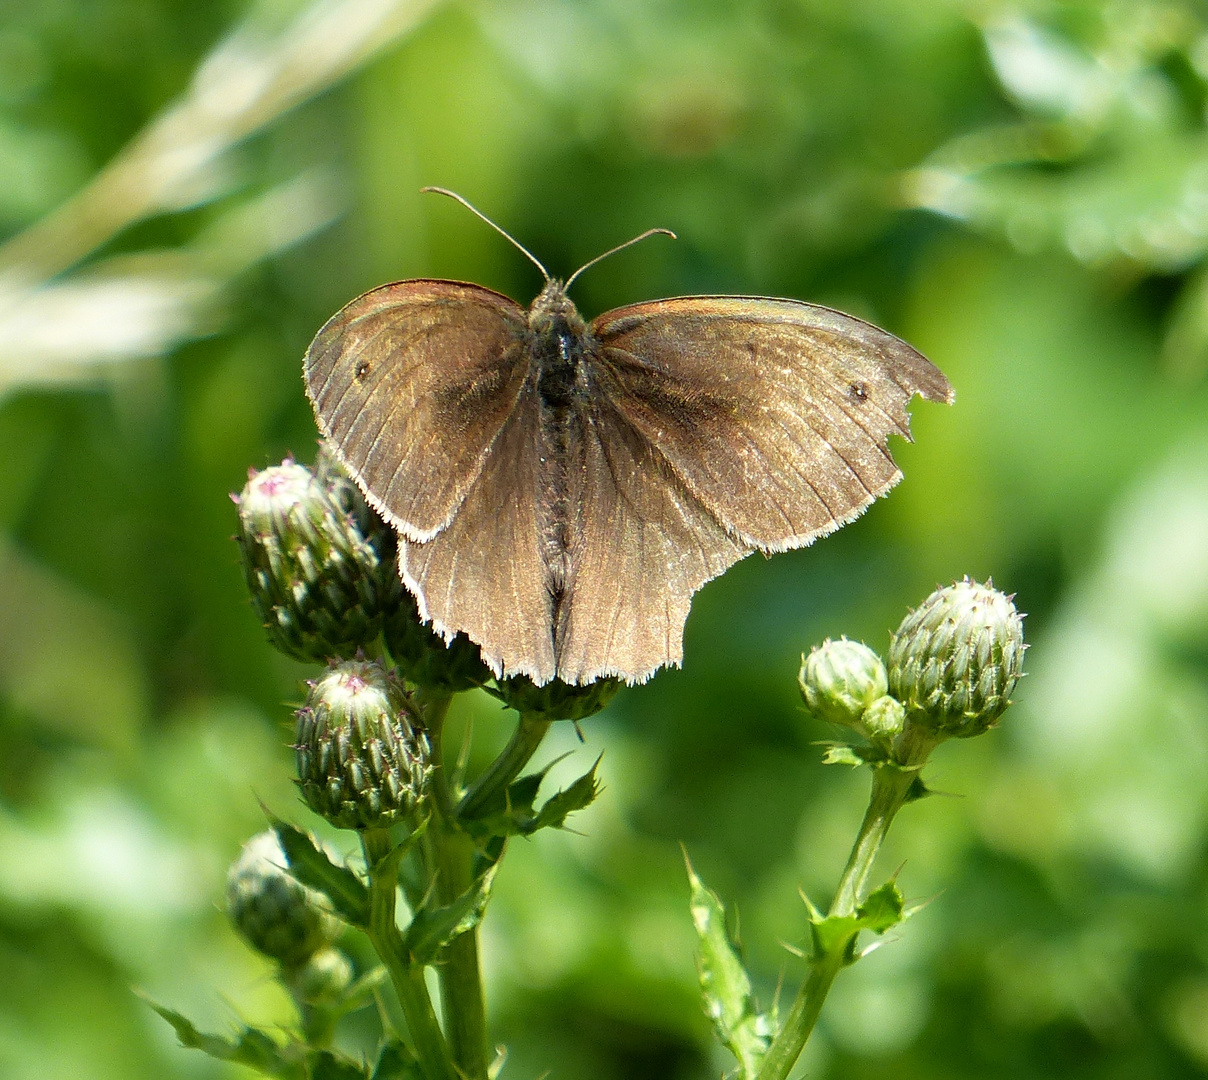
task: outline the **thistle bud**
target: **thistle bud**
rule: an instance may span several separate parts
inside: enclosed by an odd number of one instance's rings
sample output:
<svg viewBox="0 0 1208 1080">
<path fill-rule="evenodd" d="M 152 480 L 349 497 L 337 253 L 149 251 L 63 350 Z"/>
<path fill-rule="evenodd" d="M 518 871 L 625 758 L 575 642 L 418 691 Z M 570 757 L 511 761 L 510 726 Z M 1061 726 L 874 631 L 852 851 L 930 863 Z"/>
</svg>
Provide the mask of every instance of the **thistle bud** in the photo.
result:
<svg viewBox="0 0 1208 1080">
<path fill-rule="evenodd" d="M 621 680 L 614 678 L 605 678 L 583 685 L 570 685 L 556 678 L 538 687 L 528 677 L 516 676 L 499 682 L 491 692 L 508 706 L 523 714 L 546 720 L 568 720 L 575 721 L 587 718 L 603 709 L 620 690 Z"/>
<path fill-rule="evenodd" d="M 828 639 L 803 657 L 799 677 L 799 687 L 805 703 L 812 714 L 821 720 L 861 730 L 861 718 L 868 707 L 887 692 L 887 674 L 882 660 L 870 647 L 843 637 L 836 641 Z"/>
<path fill-rule="evenodd" d="M 333 504 L 341 511 L 350 516 L 357 531 L 372 546 L 378 555 L 381 568 L 381 583 L 389 593 L 392 588 L 401 594 L 402 586 L 397 570 L 397 541 L 395 532 L 368 504 L 364 495 L 339 460 L 327 442 L 323 440 L 320 444 L 313 471 L 315 478 L 325 491 Z"/>
<path fill-rule="evenodd" d="M 252 601 L 274 645 L 283 652 L 303 661 L 322 661 L 333 656 L 350 655 L 377 639 L 385 612 L 395 606 L 401 587 L 393 566 L 393 536 L 388 532 L 368 538 L 354 510 L 339 501 L 349 494 L 342 487 L 335 493 L 304 467 L 288 459 L 280 465 L 250 475 L 242 494 L 233 497 L 239 509 L 240 531 L 237 537 Z"/>
<path fill-rule="evenodd" d="M 337 1005 L 351 984 L 354 974 L 351 962 L 343 952 L 336 948 L 327 947 L 319 950 L 307 959 L 305 963 L 289 972 L 289 986 L 297 998 L 309 1005 L 331 1007 Z"/>
<path fill-rule="evenodd" d="M 287 858 L 274 831 L 270 830 L 257 834 L 248 841 L 228 872 L 226 891 L 226 908 L 235 928 L 256 950 L 290 968 L 304 964 L 313 954 L 324 949 L 338 936 L 340 926 L 321 895 L 303 886 L 287 870 Z"/>
<path fill-rule="evenodd" d="M 989 585 L 984 586 L 967 579 L 935 591 L 918 608 L 909 613 L 891 639 L 889 673 L 890 691 L 904 705 L 909 722 L 940 737 L 971 737 L 991 728 L 1010 703 L 1009 697 L 1021 674 L 1024 649 L 1022 618 L 1009 598 Z"/>
<path fill-rule="evenodd" d="M 447 643 L 428 626 L 421 623 L 414 599 L 405 589 L 395 608 L 385 622 L 385 641 L 390 654 L 406 678 L 417 685 L 431 689 L 454 693 L 482 685 L 491 678 L 491 673 L 483 661 L 478 647 L 461 632 Z"/>
<path fill-rule="evenodd" d="M 297 713 L 296 753 L 299 785 L 309 806 L 338 828 L 383 828 L 410 815 L 425 796 L 430 769 L 428 741 L 415 708 L 398 678 L 375 663 L 358 660 L 333 663 L 321 677 L 311 683 L 306 703 Z"/>
<path fill-rule="evenodd" d="M 903 731 L 905 724 L 905 710 L 901 703 L 888 694 L 873 701 L 865 710 L 860 719 L 859 728 L 868 738 L 876 742 L 888 743 Z"/>
</svg>

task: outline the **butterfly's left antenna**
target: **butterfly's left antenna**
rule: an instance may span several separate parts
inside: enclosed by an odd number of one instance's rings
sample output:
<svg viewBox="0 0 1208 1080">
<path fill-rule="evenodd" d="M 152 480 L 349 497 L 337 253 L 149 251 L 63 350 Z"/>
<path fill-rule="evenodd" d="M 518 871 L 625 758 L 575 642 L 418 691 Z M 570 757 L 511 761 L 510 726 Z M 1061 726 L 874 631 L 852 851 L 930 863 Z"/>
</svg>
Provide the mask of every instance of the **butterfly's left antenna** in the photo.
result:
<svg viewBox="0 0 1208 1080">
<path fill-rule="evenodd" d="M 582 266 L 571 275 L 565 283 L 564 288 L 569 289 L 571 285 L 583 272 L 606 258 L 623 250 L 653 235 L 665 235 L 677 240 L 676 234 L 670 230 L 663 228 L 652 228 L 633 238 L 597 256 Z"/>
<path fill-rule="evenodd" d="M 427 186 L 420 189 L 422 193 L 437 193 L 453 199 L 461 204 L 507 239 L 519 250 L 529 258 L 542 274 L 547 283 L 551 280 L 551 276 L 539 260 L 521 244 L 501 227 L 476 208 L 462 196 L 450 190 L 435 186 Z"/>
</svg>

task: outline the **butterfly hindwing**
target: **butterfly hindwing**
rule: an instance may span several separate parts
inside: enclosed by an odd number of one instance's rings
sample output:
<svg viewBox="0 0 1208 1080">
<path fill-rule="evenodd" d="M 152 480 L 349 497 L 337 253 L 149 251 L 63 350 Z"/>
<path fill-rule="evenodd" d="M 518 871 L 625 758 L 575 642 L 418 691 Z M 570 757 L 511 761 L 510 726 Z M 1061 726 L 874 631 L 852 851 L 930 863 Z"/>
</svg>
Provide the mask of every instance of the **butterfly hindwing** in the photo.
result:
<svg viewBox="0 0 1208 1080">
<path fill-rule="evenodd" d="M 447 527 L 426 543 L 404 540 L 400 546 L 400 573 L 419 603 L 421 615 L 447 636 L 461 630 L 480 646 L 484 660 L 498 674 L 525 675 L 542 684 L 555 676 L 554 642 L 549 574 L 541 552 L 542 526 L 538 484 L 541 447 L 540 410 L 532 380 L 528 381 L 498 435 L 481 470 Z"/>
<path fill-rule="evenodd" d="M 477 285 L 423 278 L 382 286 L 350 302 L 321 328 L 305 357 L 304 377 L 320 428 L 376 509 L 401 533 L 414 540 L 428 539 L 446 526 L 478 475 L 492 445 L 514 407 L 527 374 L 526 313 L 515 301 Z"/>
<path fill-rule="evenodd" d="M 588 682 L 603 675 L 619 675 L 630 681 L 644 681 L 662 665 L 681 663 L 683 629 L 693 593 L 751 550 L 730 535 L 685 487 L 654 446 L 611 402 L 606 384 L 580 410 L 581 452 L 577 457 L 581 486 L 576 493 L 569 585 L 559 609 L 557 628 L 558 676 L 567 682 Z"/>
<path fill-rule="evenodd" d="M 941 372 L 907 344 L 859 319 L 798 301 L 704 295 L 655 301 L 607 312 L 592 323 L 595 361 L 611 385 L 615 407 L 656 447 L 682 482 L 728 531 L 750 545 L 769 552 L 800 546 L 852 519 L 901 477 L 886 445 L 891 432 L 909 438 L 908 401 L 916 392 L 931 400 L 951 401 L 952 390 Z"/>
</svg>

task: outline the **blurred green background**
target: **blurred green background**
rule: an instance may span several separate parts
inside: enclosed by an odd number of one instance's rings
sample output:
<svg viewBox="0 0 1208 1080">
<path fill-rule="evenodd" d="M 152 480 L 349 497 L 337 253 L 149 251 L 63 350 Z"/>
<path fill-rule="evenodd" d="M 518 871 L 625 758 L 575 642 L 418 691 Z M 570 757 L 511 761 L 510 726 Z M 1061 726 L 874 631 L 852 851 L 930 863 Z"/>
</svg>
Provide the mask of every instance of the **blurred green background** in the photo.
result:
<svg viewBox="0 0 1208 1080">
<path fill-rule="evenodd" d="M 678 232 L 606 261 L 575 287 L 585 314 L 654 296 L 725 291 L 809 298 L 876 320 L 928 352 L 956 385 L 956 406 L 915 405 L 916 444 L 894 448 L 907 479 L 859 521 L 809 550 L 741 563 L 699 595 L 687 627 L 685 667 L 627 692 L 585 726 L 585 747 L 561 724 L 542 753 L 578 770 L 603 751 L 604 796 L 566 832 L 514 845 L 484 928 L 494 1038 L 510 1048 L 506 1078 L 705 1080 L 730 1067 L 698 1007 L 680 842 L 734 911 L 764 1001 L 799 982 L 805 921 L 798 885 L 824 903 L 859 822 L 867 776 L 819 764 L 823 727 L 801 715 L 794 682 L 800 650 L 842 632 L 881 648 L 907 607 L 953 576 L 992 576 L 1028 612 L 1029 674 L 999 731 L 938 752 L 932 786 L 957 795 L 906 809 L 881 864 L 927 905 L 892 944 L 841 977 L 801 1068 L 816 1078 L 1164 1078 L 1208 1075 L 1208 9 L 1196 2 L 917 0 L 264 0 L 0 0 L 0 266 L 0 1076 L 10 1080 L 244 1076 L 181 1048 L 132 985 L 214 1029 L 239 1016 L 270 1026 L 291 1015 L 265 964 L 234 937 L 218 907 L 226 865 L 264 820 L 257 801 L 314 828 L 292 790 L 287 707 L 308 670 L 273 653 L 249 608 L 230 536 L 245 470 L 316 449 L 299 360 L 315 329 L 346 300 L 381 281 L 424 274 L 468 278 L 528 301 L 540 285 L 530 264 L 466 212 L 417 188 L 444 184 L 472 199 L 560 274 L 651 225 Z M 484 761 L 511 725 L 483 695 L 459 702 Z M 369 1016 L 343 1033 L 350 1048 L 372 1036 Z"/>
</svg>

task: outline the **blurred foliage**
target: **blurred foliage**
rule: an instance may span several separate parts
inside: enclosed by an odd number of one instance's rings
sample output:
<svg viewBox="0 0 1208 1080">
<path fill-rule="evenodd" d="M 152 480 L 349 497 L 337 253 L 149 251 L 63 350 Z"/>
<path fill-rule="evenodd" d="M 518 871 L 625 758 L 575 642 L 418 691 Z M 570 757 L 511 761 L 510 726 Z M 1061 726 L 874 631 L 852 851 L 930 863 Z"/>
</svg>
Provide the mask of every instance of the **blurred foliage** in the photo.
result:
<svg viewBox="0 0 1208 1080">
<path fill-rule="evenodd" d="M 417 194 L 422 183 L 460 190 L 562 274 L 648 226 L 675 228 L 679 242 L 653 241 L 594 268 L 575 293 L 585 313 L 662 294 L 726 291 L 801 296 L 878 320 L 928 352 L 958 388 L 953 410 L 916 406 L 916 445 L 896 448 L 906 481 L 862 519 L 810 550 L 742 563 L 699 595 L 688 625 L 685 669 L 623 693 L 583 731 L 555 727 L 551 791 L 603 754 L 603 794 L 577 828 L 514 845 L 484 926 L 490 1007 L 514 1077 L 697 1080 L 731 1067 L 699 1010 L 680 840 L 733 912 L 764 1002 L 803 968 L 778 942 L 803 943 L 808 927 L 797 884 L 821 903 L 838 875 L 867 792 L 864 775 L 820 767 L 822 727 L 802 717 L 793 683 L 801 649 L 842 632 L 884 649 L 889 628 L 938 581 L 992 575 L 1029 613 L 1030 671 L 1000 732 L 939 752 L 931 783 L 964 798 L 927 800 L 904 811 L 885 857 L 909 895 L 935 898 L 891 943 L 839 980 L 803 1066 L 812 1077 L 1153 1078 L 1204 1076 L 1208 1063 L 1208 13 L 1194 1 L 986 0 L 485 0 L 445 5 L 375 1 L 0 0 L 0 277 L 0 972 L 0 1075 L 15 1080 L 241 1076 L 186 1050 L 129 989 L 134 984 L 211 1029 L 288 1021 L 288 1002 L 216 908 L 227 864 L 264 821 L 257 802 L 315 828 L 293 792 L 284 723 L 307 668 L 274 654 L 249 608 L 230 535 L 245 468 L 312 452 L 315 430 L 299 381 L 300 354 L 324 318 L 357 292 L 390 278 L 438 274 L 474 280 L 528 301 L 538 286 L 529 264 L 458 206 Z M 457 703 L 482 762 L 508 735 L 498 703 L 478 694 Z M 372 1017 L 341 1031 L 346 1048 L 373 1046 Z"/>
</svg>

